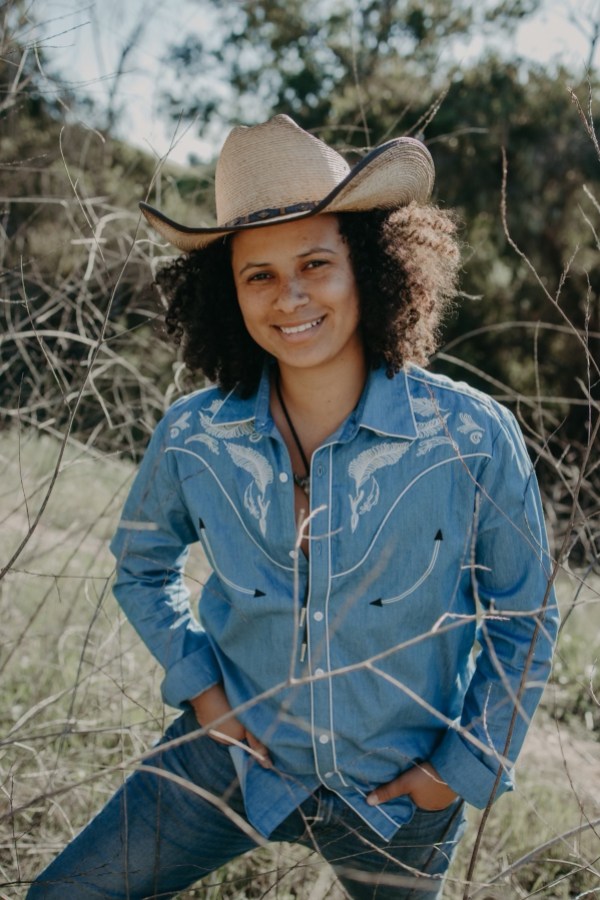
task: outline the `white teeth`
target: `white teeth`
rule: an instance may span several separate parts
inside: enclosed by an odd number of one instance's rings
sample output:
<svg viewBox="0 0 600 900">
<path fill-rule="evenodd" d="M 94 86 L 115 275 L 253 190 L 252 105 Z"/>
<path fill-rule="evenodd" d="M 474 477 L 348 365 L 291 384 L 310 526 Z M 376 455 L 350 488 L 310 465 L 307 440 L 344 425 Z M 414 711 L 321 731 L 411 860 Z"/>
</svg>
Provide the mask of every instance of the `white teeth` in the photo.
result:
<svg viewBox="0 0 600 900">
<path fill-rule="evenodd" d="M 294 334 L 303 332 L 308 330 L 314 327 L 322 322 L 322 318 L 318 319 L 308 323 L 293 327 L 289 327 L 279 326 L 281 331 L 285 334 Z"/>
</svg>

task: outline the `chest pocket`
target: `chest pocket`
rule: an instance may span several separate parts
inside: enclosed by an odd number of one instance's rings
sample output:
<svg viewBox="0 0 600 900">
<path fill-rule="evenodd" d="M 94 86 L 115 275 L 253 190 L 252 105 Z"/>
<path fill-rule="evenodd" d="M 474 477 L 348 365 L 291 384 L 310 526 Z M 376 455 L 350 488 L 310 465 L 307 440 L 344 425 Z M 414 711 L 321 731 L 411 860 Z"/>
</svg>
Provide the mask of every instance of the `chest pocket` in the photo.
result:
<svg viewBox="0 0 600 900">
<path fill-rule="evenodd" d="M 381 597 L 371 601 L 371 605 L 382 607 L 397 603 L 407 598 L 421 587 L 433 573 L 438 559 L 443 538 L 442 530 L 438 529 L 434 539 L 431 555 L 428 565 L 412 585 L 408 587 L 400 593 L 392 596 Z"/>
</svg>

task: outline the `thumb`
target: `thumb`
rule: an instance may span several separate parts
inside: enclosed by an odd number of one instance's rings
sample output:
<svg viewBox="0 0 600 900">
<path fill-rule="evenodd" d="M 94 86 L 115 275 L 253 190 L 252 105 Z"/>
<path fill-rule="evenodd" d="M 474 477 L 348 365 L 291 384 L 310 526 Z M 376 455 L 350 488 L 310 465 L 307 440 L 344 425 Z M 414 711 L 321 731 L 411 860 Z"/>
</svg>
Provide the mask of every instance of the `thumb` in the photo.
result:
<svg viewBox="0 0 600 900">
<path fill-rule="evenodd" d="M 252 754 L 259 764 L 265 768 L 272 768 L 272 762 L 269 755 L 267 747 L 263 744 L 250 732 L 246 730 L 245 737 L 250 748 L 253 752 Z"/>
<path fill-rule="evenodd" d="M 387 783 L 379 786 L 367 796 L 366 801 L 371 806 L 376 806 L 380 804 L 394 799 L 409 793 L 409 789 L 408 780 L 405 773 Z"/>
</svg>

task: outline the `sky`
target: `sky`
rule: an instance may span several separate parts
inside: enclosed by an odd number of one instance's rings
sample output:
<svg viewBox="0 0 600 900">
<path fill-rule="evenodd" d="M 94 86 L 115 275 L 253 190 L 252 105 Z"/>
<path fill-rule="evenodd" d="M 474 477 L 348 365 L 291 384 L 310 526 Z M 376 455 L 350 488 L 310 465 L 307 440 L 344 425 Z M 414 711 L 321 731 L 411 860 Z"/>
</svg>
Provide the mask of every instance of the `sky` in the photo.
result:
<svg viewBox="0 0 600 900">
<path fill-rule="evenodd" d="M 119 97 L 124 109 L 117 134 L 161 158 L 168 152 L 170 160 L 185 164 L 191 154 L 205 162 L 213 157 L 223 137 L 217 130 L 200 136 L 195 128 L 166 123 L 158 114 L 159 90 L 169 75 L 163 61 L 166 48 L 189 33 L 214 34 L 214 23 L 207 17 L 206 8 L 191 0 L 54 0 L 30 0 L 30 9 L 38 24 L 27 35 L 27 41 L 38 41 L 43 47 L 49 71 L 58 72 L 75 90 L 80 86 L 102 106 L 106 101 L 114 81 L 121 50 L 136 27 L 140 30 L 119 82 Z M 510 52 L 544 63 L 562 61 L 574 72 L 584 74 L 590 40 L 569 20 L 572 13 L 600 18 L 600 0 L 545 0 L 542 11 L 520 27 Z M 466 55 L 480 50 L 479 42 L 471 42 Z"/>
</svg>

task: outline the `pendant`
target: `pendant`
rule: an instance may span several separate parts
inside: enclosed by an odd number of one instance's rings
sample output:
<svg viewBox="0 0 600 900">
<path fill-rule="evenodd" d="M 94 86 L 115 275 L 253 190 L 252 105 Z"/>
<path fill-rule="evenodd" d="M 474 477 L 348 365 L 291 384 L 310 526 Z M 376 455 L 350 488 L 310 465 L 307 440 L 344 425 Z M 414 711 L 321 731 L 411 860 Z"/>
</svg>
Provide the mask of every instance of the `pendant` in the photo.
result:
<svg viewBox="0 0 600 900">
<path fill-rule="evenodd" d="M 310 498 L 310 475 L 302 476 L 298 475 L 295 473 L 293 473 L 293 479 L 295 484 L 304 492 L 306 496 Z"/>
</svg>

